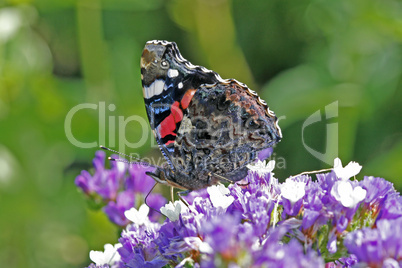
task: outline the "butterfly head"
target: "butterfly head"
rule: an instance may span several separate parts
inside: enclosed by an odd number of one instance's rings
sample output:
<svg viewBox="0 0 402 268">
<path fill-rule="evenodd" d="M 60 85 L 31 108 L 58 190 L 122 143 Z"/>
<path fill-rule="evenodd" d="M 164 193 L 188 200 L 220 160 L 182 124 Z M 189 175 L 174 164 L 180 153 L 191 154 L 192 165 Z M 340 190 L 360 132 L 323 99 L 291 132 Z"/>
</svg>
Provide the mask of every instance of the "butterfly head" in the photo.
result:
<svg viewBox="0 0 402 268">
<path fill-rule="evenodd" d="M 146 43 L 141 59 L 141 75 L 143 86 L 149 86 L 157 80 L 178 80 L 182 78 L 185 73 L 189 71 L 187 67 L 184 62 L 188 63 L 181 55 L 177 47 L 176 43 L 172 42 L 162 41 L 150 41 Z"/>
<path fill-rule="evenodd" d="M 146 42 L 141 59 L 141 75 L 144 97 L 147 99 L 157 97 L 167 91 L 175 90 L 175 95 L 183 95 L 188 88 L 195 88 L 202 84 L 211 84 L 217 82 L 220 78 L 218 74 L 212 71 L 200 66 L 193 65 L 182 56 L 175 42 L 154 40 Z M 192 79 L 185 79 L 189 77 L 190 75 Z"/>
</svg>

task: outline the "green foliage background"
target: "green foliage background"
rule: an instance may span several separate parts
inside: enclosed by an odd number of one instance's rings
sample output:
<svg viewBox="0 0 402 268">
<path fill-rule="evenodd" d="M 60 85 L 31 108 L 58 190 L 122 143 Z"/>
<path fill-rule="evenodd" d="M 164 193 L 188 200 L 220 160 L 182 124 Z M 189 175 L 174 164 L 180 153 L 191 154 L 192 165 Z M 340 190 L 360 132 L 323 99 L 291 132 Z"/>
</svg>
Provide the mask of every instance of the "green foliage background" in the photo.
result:
<svg viewBox="0 0 402 268">
<path fill-rule="evenodd" d="M 321 111 L 323 119 L 304 130 L 305 143 L 319 152 L 327 152 L 332 159 L 337 153 L 345 164 L 353 159 L 363 165 L 362 174 L 381 176 L 395 183 L 397 189 L 402 190 L 402 93 L 401 89 L 402 57 L 402 2 L 398 0 L 299 0 L 295 1 L 273 0 L 173 0 L 2 0 L 0 6 L 0 267 L 83 267 L 89 263 L 88 253 L 90 249 L 101 249 L 105 243 L 116 243 L 117 231 L 101 212 L 89 211 L 83 197 L 74 186 L 74 179 L 81 169 L 89 168 L 96 148 L 77 148 L 66 139 L 64 123 L 68 111 L 80 103 L 116 104 L 115 111 L 106 110 L 106 117 L 138 115 L 145 117 L 140 78 L 139 61 L 143 46 L 147 40 L 162 39 L 177 42 L 183 55 L 192 62 L 217 71 L 224 78 L 232 77 L 247 84 L 265 99 L 278 116 L 287 116 L 280 121 L 285 139 L 275 148 L 275 157 L 285 159 L 286 167 L 275 171 L 279 179 L 304 171 L 330 167 L 307 152 L 302 140 L 302 123 L 316 111 Z M 85 109 L 76 114 L 72 122 L 72 131 L 76 139 L 85 142 L 97 141 L 99 136 L 98 110 Z M 139 141 L 142 130 L 132 122 L 122 134 L 131 142 Z M 326 147 L 326 137 L 333 139 L 338 134 L 326 132 L 326 123 L 338 123 L 339 146 L 332 142 Z M 338 100 L 338 117 L 326 120 L 324 114 L 325 106 Z M 152 135 L 145 144 L 134 153 L 161 156 L 155 147 L 150 152 Z M 106 145 L 118 147 L 120 141 L 107 133 Z"/>
</svg>

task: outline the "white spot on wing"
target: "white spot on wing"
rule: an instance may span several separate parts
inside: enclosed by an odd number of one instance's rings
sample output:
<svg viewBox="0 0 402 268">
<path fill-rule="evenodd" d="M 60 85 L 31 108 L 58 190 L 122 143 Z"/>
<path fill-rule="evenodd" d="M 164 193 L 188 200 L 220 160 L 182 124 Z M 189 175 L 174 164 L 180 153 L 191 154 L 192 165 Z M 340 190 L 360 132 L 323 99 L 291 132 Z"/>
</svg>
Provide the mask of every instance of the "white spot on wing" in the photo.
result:
<svg viewBox="0 0 402 268">
<path fill-rule="evenodd" d="M 181 81 L 178 85 L 179 90 L 180 89 L 183 88 L 183 83 Z"/>
<path fill-rule="evenodd" d="M 163 80 L 156 80 L 149 86 L 145 86 L 143 92 L 145 100 L 146 99 L 152 98 L 153 96 L 160 95 L 163 91 L 165 87 L 165 84 Z"/>
<path fill-rule="evenodd" d="M 175 69 L 169 69 L 168 72 L 168 77 L 171 78 L 177 77 L 179 74 L 179 72 Z"/>
</svg>

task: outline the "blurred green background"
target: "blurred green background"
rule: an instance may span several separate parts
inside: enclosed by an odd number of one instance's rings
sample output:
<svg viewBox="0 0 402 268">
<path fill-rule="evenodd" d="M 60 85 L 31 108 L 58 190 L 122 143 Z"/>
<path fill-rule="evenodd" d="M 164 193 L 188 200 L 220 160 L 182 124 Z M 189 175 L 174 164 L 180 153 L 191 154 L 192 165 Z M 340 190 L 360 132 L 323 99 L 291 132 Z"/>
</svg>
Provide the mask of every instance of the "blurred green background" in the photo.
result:
<svg viewBox="0 0 402 268">
<path fill-rule="evenodd" d="M 139 64 L 142 48 L 147 40 L 162 39 L 177 42 L 183 56 L 192 62 L 217 71 L 224 78 L 232 77 L 247 84 L 264 98 L 279 117 L 284 137 L 275 149 L 275 158 L 283 164 L 274 172 L 279 179 L 304 171 L 330 167 L 333 158 L 338 154 L 345 164 L 353 159 L 363 165 L 362 174 L 380 176 L 395 183 L 396 188 L 401 190 L 402 158 L 402 2 L 398 0 L 341 0 L 337 1 L 311 0 L 286 1 L 282 0 L 251 1 L 237 0 L 57 0 L 2 0 L 0 6 L 0 267 L 83 267 L 89 263 L 88 252 L 92 249 L 101 249 L 105 243 L 115 243 L 118 233 L 102 213 L 89 210 L 83 197 L 74 184 L 74 177 L 83 169 L 89 169 L 96 148 L 77 148 L 66 137 L 64 126 L 67 113 L 79 103 L 116 104 L 115 111 L 106 110 L 105 118 L 134 115 L 146 116 L 142 97 Z M 74 114 L 71 132 L 81 142 L 99 142 L 99 110 L 85 109 Z M 136 122 L 128 123 L 124 133 L 106 133 L 106 145 L 119 148 L 119 134 L 131 142 L 139 141 L 142 131 Z M 147 142 L 133 153 L 160 155 L 157 149 L 150 149 L 152 137 L 148 137 Z M 322 119 L 302 129 L 305 120 L 317 111 L 321 111 Z M 330 104 L 337 105 L 335 117 L 325 118 L 325 107 Z M 315 158 L 305 146 L 324 154 L 324 162 Z M 338 127 L 338 134 L 330 129 L 327 124 Z"/>
</svg>

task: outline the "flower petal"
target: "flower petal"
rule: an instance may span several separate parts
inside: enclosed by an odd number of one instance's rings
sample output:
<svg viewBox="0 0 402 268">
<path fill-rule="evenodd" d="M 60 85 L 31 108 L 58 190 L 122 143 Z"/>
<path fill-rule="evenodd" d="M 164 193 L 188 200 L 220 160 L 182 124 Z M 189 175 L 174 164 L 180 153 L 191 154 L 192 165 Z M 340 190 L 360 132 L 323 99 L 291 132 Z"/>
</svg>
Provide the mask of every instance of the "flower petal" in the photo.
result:
<svg viewBox="0 0 402 268">
<path fill-rule="evenodd" d="M 234 201 L 234 197 L 232 196 L 228 196 L 225 194 L 229 194 L 229 190 L 227 189 L 222 185 L 214 185 L 207 188 L 207 191 L 210 197 L 210 199 L 214 207 L 221 207 L 225 209 L 229 207 L 233 202 Z"/>
<path fill-rule="evenodd" d="M 342 180 L 347 180 L 352 177 L 358 174 L 360 171 L 362 167 L 362 166 L 358 164 L 359 163 L 353 161 L 348 164 L 347 166 L 343 167 L 342 166 L 341 160 L 338 158 L 337 157 L 334 161 L 334 171 L 337 177 Z"/>
<path fill-rule="evenodd" d="M 171 220 L 169 221 L 177 221 L 179 218 L 181 211 L 187 206 L 181 201 L 175 201 L 174 205 L 170 200 L 169 204 L 167 204 L 160 209 L 161 213 L 163 214 Z"/>
</svg>

